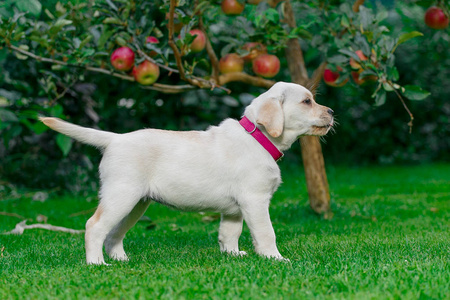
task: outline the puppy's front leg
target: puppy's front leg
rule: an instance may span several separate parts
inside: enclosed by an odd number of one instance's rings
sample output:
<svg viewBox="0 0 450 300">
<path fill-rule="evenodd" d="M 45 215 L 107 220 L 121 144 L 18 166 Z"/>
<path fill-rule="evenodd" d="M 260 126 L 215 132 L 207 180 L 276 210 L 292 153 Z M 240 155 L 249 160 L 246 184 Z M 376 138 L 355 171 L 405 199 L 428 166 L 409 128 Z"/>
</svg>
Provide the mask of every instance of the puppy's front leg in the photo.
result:
<svg viewBox="0 0 450 300">
<path fill-rule="evenodd" d="M 268 202 L 266 206 L 261 202 L 253 202 L 248 205 L 242 206 L 242 211 L 244 219 L 250 230 L 255 248 L 255 251 L 259 254 L 268 257 L 270 257 L 282 260 L 284 259 L 277 249 L 276 243 L 276 239 L 274 231 L 270 219 L 268 207 Z"/>
<path fill-rule="evenodd" d="M 243 219 L 242 214 L 236 215 L 226 215 L 222 214 L 221 219 L 219 231 L 219 243 L 221 252 L 226 252 L 235 255 L 244 255 L 248 254 L 244 251 L 239 251 L 238 242 L 240 236 L 242 232 L 243 223 Z"/>
</svg>

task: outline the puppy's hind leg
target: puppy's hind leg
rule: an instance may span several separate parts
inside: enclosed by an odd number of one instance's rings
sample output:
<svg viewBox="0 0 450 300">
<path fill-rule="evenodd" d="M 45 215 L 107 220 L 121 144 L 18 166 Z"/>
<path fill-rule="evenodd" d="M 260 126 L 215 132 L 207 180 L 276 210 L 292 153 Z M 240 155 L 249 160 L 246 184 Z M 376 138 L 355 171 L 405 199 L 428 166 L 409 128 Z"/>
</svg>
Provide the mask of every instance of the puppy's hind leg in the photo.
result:
<svg viewBox="0 0 450 300">
<path fill-rule="evenodd" d="M 235 215 L 227 215 L 221 214 L 221 220 L 219 230 L 219 243 L 221 252 L 226 252 L 235 255 L 244 255 L 248 254 L 244 251 L 239 251 L 238 242 L 240 236 L 242 232 L 243 222 L 243 218 L 241 214 Z"/>
<path fill-rule="evenodd" d="M 86 252 L 86 258 L 87 264 L 105 264 L 103 256 L 103 244 L 108 234 L 126 217 L 127 217 L 142 197 L 136 193 L 127 185 L 116 185 L 111 189 L 102 189 L 100 203 L 98 208 L 94 215 L 87 221 L 86 226 L 85 242 Z"/>
<path fill-rule="evenodd" d="M 149 205 L 152 200 L 140 200 L 136 205 L 130 213 L 117 225 L 113 229 L 107 236 L 104 244 L 106 252 L 111 258 L 124 261 L 129 260 L 124 250 L 123 245 L 123 240 L 126 234 L 137 222 L 140 218 L 145 212 Z"/>
</svg>

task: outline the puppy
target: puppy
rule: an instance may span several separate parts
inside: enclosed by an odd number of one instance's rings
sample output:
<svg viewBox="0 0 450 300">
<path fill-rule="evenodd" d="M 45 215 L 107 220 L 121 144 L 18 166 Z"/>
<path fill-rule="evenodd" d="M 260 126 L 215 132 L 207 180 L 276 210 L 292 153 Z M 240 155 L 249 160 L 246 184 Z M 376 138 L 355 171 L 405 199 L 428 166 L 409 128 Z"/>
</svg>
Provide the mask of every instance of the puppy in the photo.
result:
<svg viewBox="0 0 450 300">
<path fill-rule="evenodd" d="M 177 209 L 189 211 L 212 211 L 221 213 L 219 236 L 220 251 L 237 255 L 246 255 L 238 246 L 244 219 L 250 230 L 256 252 L 262 256 L 283 259 L 277 248 L 275 235 L 269 215 L 269 202 L 281 181 L 280 170 L 276 162 L 282 151 L 286 150 L 302 135 L 325 135 L 333 125 L 333 111 L 329 108 L 316 103 L 311 92 L 302 86 L 291 83 L 279 82 L 258 97 L 245 110 L 243 120 L 226 119 L 218 126 L 213 126 L 205 131 L 178 132 L 152 129 L 146 129 L 124 134 L 119 134 L 81 127 L 55 118 L 40 118 L 50 128 L 82 142 L 102 149 L 103 157 L 99 167 L 101 183 L 99 206 L 93 216 L 87 221 L 85 238 L 86 260 L 88 264 L 104 264 L 103 246 L 110 257 L 117 260 L 128 260 L 123 245 L 123 240 L 128 230 L 133 227 L 146 210 L 152 200 Z"/>
</svg>

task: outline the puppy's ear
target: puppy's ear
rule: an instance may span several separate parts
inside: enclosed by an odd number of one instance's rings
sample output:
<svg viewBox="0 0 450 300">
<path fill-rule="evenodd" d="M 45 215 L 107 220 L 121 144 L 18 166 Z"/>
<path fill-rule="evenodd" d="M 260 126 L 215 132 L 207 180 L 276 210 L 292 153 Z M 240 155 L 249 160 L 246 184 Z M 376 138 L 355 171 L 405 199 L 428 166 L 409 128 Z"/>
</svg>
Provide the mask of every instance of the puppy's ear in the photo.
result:
<svg viewBox="0 0 450 300">
<path fill-rule="evenodd" d="M 281 106 L 281 102 L 279 99 L 270 97 L 264 100 L 259 109 L 257 114 L 256 123 L 265 127 L 266 131 L 273 137 L 278 137 L 282 134 L 284 127 L 284 118 L 283 111 Z"/>
</svg>

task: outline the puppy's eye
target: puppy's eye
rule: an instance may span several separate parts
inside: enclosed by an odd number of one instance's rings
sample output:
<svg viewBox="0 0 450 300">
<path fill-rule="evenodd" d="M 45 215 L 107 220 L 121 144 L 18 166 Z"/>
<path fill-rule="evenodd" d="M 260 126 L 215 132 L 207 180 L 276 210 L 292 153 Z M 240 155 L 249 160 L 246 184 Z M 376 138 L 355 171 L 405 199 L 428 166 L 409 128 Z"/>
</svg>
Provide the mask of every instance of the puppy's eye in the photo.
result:
<svg viewBox="0 0 450 300">
<path fill-rule="evenodd" d="M 303 99 L 303 103 L 309 105 L 311 104 L 311 100 L 309 98 L 304 100 Z"/>
</svg>

